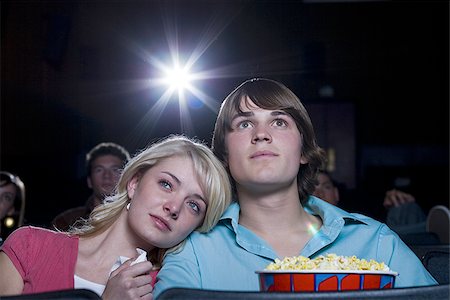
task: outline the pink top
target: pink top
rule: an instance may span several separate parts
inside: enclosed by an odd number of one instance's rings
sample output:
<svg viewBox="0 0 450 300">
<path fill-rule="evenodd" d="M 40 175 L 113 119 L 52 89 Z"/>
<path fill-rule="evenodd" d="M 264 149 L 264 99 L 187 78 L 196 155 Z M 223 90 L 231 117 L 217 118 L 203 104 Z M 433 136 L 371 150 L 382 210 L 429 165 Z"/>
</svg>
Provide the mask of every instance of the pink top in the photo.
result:
<svg viewBox="0 0 450 300">
<path fill-rule="evenodd" d="M 67 234 L 41 228 L 30 226 L 24 226 L 11 233 L 0 248 L 10 259 L 22 277 L 24 282 L 23 294 L 35 293 L 74 288 L 74 284 L 75 266 L 78 254 L 78 246 L 79 238 L 76 236 L 68 236 Z M 154 286 L 158 270 L 149 272 L 152 277 L 152 286 Z"/>
<path fill-rule="evenodd" d="M 0 249 L 8 256 L 22 277 L 24 282 L 24 286 L 23 293 L 35 293 L 55 290 L 70 289 L 74 288 L 74 280 L 75 268 L 78 252 L 78 237 L 41 228 L 30 226 L 25 226 L 16 230 L 9 235 Z"/>
</svg>

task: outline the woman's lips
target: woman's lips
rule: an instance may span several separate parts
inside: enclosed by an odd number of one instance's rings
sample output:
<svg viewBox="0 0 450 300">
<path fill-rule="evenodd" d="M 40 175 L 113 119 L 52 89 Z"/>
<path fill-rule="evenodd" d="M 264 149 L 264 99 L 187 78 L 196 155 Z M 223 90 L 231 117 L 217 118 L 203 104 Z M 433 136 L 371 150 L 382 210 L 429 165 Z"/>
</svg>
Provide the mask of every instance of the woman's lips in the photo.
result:
<svg viewBox="0 0 450 300">
<path fill-rule="evenodd" d="M 167 221 L 162 218 L 158 217 L 159 216 L 150 215 L 155 224 L 157 228 L 163 231 L 171 231 L 171 229 Z"/>
</svg>

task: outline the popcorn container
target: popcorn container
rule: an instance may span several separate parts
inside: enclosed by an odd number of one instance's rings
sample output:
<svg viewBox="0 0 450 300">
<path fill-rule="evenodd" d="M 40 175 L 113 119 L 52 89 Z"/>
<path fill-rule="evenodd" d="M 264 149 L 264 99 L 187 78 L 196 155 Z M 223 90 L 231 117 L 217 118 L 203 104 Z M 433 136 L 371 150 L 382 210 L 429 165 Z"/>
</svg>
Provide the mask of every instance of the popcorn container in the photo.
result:
<svg viewBox="0 0 450 300">
<path fill-rule="evenodd" d="M 388 271 L 347 270 L 297 270 L 293 271 L 279 270 L 264 270 L 255 272 L 259 275 L 260 291 L 269 292 L 305 292 L 328 291 L 361 290 L 389 289 L 394 287 L 395 278 L 398 274 L 396 272 Z"/>
</svg>

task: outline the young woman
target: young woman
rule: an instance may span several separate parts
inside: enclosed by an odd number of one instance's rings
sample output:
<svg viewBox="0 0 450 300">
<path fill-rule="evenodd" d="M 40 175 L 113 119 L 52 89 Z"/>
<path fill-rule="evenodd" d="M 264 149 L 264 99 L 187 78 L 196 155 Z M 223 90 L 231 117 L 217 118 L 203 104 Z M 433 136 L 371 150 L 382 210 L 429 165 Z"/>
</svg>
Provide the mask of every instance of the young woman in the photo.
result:
<svg viewBox="0 0 450 300">
<path fill-rule="evenodd" d="M 172 136 L 157 143 L 137 155 L 128 162 L 123 171 L 117 186 L 115 195 L 106 199 L 105 203 L 94 209 L 88 220 L 66 232 L 57 232 L 34 227 L 23 227 L 15 231 L 5 242 L 0 250 L 0 295 L 40 292 L 73 288 L 87 288 L 95 291 L 105 299 L 152 299 L 152 280 L 156 275 L 148 273 L 159 265 L 167 248 L 175 250 L 192 231 L 207 232 L 214 226 L 231 201 L 230 184 L 226 170 L 205 145 L 181 136 Z M 146 252 L 149 259 L 142 259 Z"/>
<path fill-rule="evenodd" d="M 21 226 L 23 223 L 25 207 L 25 188 L 24 184 L 19 177 L 11 173 L 4 171 L 0 171 L 0 243 L 15 229 Z"/>
</svg>

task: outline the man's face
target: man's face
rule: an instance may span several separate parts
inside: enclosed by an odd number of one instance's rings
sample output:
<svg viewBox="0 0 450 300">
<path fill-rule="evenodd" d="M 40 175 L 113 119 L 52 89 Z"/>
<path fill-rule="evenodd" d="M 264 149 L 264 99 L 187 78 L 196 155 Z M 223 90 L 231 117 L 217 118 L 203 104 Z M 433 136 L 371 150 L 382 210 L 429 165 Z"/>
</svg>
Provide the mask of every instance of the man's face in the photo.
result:
<svg viewBox="0 0 450 300">
<path fill-rule="evenodd" d="M 315 191 L 314 189 L 313 195 L 334 205 L 337 206 L 339 201 L 339 194 L 338 190 L 333 183 L 331 179 L 328 175 L 322 173 L 318 173 L 318 185 L 315 186 Z"/>
<path fill-rule="evenodd" d="M 123 166 L 122 160 L 116 156 L 107 154 L 109 155 L 98 156 L 92 163 L 91 173 L 87 180 L 88 187 L 92 189 L 94 194 L 97 198 L 102 199 L 106 196 L 111 195 L 120 177 L 120 173 Z"/>
<path fill-rule="evenodd" d="M 280 110 L 268 110 L 257 107 L 251 100 L 241 99 L 241 106 L 242 114 L 236 114 L 232 121 L 232 130 L 226 134 L 226 142 L 228 153 L 228 165 L 232 176 L 235 180 L 238 187 L 262 192 L 266 189 L 280 188 L 297 183 L 296 179 L 300 165 L 308 162 L 302 156 L 302 138 L 295 122 L 290 115 Z"/>
</svg>

